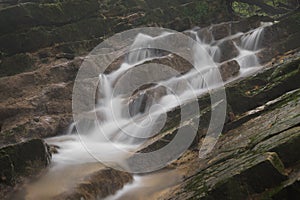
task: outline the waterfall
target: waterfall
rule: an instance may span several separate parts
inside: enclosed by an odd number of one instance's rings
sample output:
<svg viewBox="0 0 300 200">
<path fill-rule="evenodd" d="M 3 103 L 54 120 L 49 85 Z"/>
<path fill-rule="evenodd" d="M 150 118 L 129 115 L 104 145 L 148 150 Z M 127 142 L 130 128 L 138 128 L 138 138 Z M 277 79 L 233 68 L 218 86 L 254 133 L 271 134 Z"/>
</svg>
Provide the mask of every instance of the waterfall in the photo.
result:
<svg viewBox="0 0 300 200">
<path fill-rule="evenodd" d="M 179 105 L 183 102 L 188 100 L 192 95 L 199 95 L 223 83 L 218 76 L 218 69 L 214 66 L 220 66 L 219 60 L 223 50 L 219 47 L 223 41 L 233 40 L 239 54 L 228 60 L 236 60 L 239 64 L 241 69 L 240 73 L 241 75 L 254 66 L 258 67 L 259 63 L 256 54 L 260 47 L 261 39 L 263 35 L 264 26 L 263 26 L 244 34 L 238 34 L 226 37 L 218 41 L 211 41 L 201 40 L 196 30 L 185 31 L 201 45 L 190 46 L 195 67 L 185 74 L 158 81 L 154 85 L 150 87 L 154 93 L 153 98 L 148 98 L 145 91 L 138 91 L 139 96 L 130 109 L 129 105 L 130 94 L 122 91 L 114 92 L 114 86 L 125 73 L 145 62 L 156 58 L 160 58 L 166 55 L 160 51 L 152 48 L 155 42 L 163 42 L 173 33 L 165 33 L 159 36 L 154 37 L 143 34 L 138 34 L 130 49 L 134 49 L 126 55 L 125 62 L 116 70 L 108 74 L 99 74 L 98 96 L 96 108 L 89 112 L 97 114 L 98 122 L 91 122 L 91 127 L 87 133 L 79 138 L 75 135 L 68 135 L 68 139 L 52 142 L 61 147 L 58 154 L 53 155 L 53 158 L 56 163 L 80 163 L 93 162 L 93 155 L 101 156 L 101 162 L 111 162 L 121 164 L 129 155 L 122 150 L 133 152 L 149 138 L 157 134 L 162 127 L 167 111 Z M 161 92 L 157 93 L 159 85 L 168 88 L 165 93 Z M 83 141 L 84 147 L 78 147 Z M 234 42 L 240 38 L 240 43 Z M 111 147 L 113 146 L 119 148 L 120 150 Z M 176 91 L 176 95 L 170 91 Z"/>
<path fill-rule="evenodd" d="M 247 71 L 248 68 L 260 66 L 259 61 L 256 55 L 256 54 L 259 50 L 261 47 L 261 40 L 262 42 L 265 27 L 268 26 L 272 25 L 272 23 L 262 23 L 261 26 L 243 35 L 241 39 L 241 44 L 239 47 L 237 44 L 237 48 L 238 48 L 240 53 L 236 60 L 244 71 Z"/>
<path fill-rule="evenodd" d="M 250 34 L 245 34 L 241 39 L 241 48 L 251 51 L 255 51 L 259 49 L 260 47 L 260 43 L 262 38 L 263 30 L 264 32 L 264 27 L 260 27 L 255 30 L 249 33 Z"/>
</svg>

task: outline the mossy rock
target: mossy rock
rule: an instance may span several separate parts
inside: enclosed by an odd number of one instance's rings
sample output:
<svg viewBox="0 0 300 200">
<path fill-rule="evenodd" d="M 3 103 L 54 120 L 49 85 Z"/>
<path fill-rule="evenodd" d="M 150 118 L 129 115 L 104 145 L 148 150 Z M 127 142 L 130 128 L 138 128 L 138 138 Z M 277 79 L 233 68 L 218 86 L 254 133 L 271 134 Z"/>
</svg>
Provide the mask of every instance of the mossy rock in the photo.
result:
<svg viewBox="0 0 300 200">
<path fill-rule="evenodd" d="M 193 176 L 186 186 L 185 192 L 192 192 L 192 199 L 203 199 L 207 200 L 218 199 L 246 199 L 249 195 L 265 191 L 266 188 L 271 188 L 287 180 L 287 177 L 282 170 L 282 163 L 278 162 L 279 159 L 276 153 L 269 153 L 258 155 L 252 155 L 251 153 L 247 153 L 237 158 L 229 159 L 219 164 L 210 167 L 198 173 L 197 175 Z"/>
<path fill-rule="evenodd" d="M 254 149 L 256 151 L 269 151 L 276 152 L 286 167 L 291 167 L 297 165 L 300 161 L 300 127 L 296 127 L 285 131 L 269 139 L 258 144 Z"/>
<path fill-rule="evenodd" d="M 300 81 L 299 77 L 300 73 L 300 59 L 297 59 L 280 65 L 281 66 L 274 67 L 238 83 L 234 83 L 226 88 L 227 96 L 227 100 L 231 107 L 234 113 L 239 114 L 249 110 L 253 109 L 266 103 L 271 100 L 276 98 L 289 91 L 296 89 L 300 87 Z"/>
</svg>

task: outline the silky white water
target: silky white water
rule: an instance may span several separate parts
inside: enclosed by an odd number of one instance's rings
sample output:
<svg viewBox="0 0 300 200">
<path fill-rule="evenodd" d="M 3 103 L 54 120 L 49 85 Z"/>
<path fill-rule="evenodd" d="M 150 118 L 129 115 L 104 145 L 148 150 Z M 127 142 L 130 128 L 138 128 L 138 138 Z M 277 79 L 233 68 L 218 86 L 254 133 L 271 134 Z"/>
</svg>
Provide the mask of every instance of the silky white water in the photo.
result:
<svg viewBox="0 0 300 200">
<path fill-rule="evenodd" d="M 199 44 L 189 46 L 191 56 L 193 60 L 194 69 L 182 75 L 172 76 L 164 76 L 158 73 L 158 69 L 153 68 L 154 72 L 157 72 L 151 88 L 155 93 L 155 98 L 142 102 L 143 98 L 138 99 L 130 108 L 129 104 L 133 91 L 127 91 L 126 84 L 130 81 L 141 81 L 142 77 L 133 76 L 131 79 L 121 82 L 124 76 L 130 74 L 132 70 L 136 69 L 147 61 L 157 58 L 168 56 L 165 52 L 151 48 L 156 43 L 163 43 L 172 33 L 167 33 L 154 37 L 143 34 L 138 34 L 132 45 L 132 49 L 136 49 L 126 56 L 124 63 L 117 69 L 108 74 L 99 74 L 98 98 L 95 110 L 91 110 L 90 113 L 94 113 L 98 117 L 97 121 L 90 121 L 82 123 L 85 127 L 86 133 L 78 135 L 76 132 L 75 125 L 80 126 L 81 122 L 74 123 L 70 126 L 66 135 L 47 139 L 47 143 L 59 146 L 58 154 L 53 154 L 52 163 L 49 173 L 50 175 L 44 182 L 48 182 L 53 185 L 58 185 L 57 180 L 51 180 L 51 174 L 60 171 L 63 175 L 67 169 L 81 164 L 94 163 L 98 162 L 118 166 L 124 169 L 128 168 L 126 161 L 148 138 L 156 135 L 163 128 L 166 117 L 166 113 L 173 108 L 212 89 L 220 86 L 224 84 L 220 77 L 217 67 L 222 64 L 218 62 L 223 51 L 219 46 L 223 41 L 232 40 L 237 48 L 239 55 L 229 60 L 236 60 L 240 66 L 240 72 L 239 76 L 245 76 L 249 73 L 253 72 L 260 68 L 259 61 L 256 54 L 261 49 L 260 45 L 263 35 L 264 25 L 247 33 L 240 33 L 226 37 L 218 41 L 213 40 L 207 43 L 204 38 L 199 37 L 197 31 L 193 30 L 185 31 Z M 116 197 L 112 196 L 108 199 L 122 199 L 122 196 L 128 192 L 134 192 L 138 186 L 134 182 L 133 185 L 124 188 Z M 124 89 L 114 90 L 119 82 Z M 164 93 L 158 92 L 160 87 L 166 88 Z M 143 90 L 136 93 L 141 96 L 146 95 Z M 142 74 L 151 74 L 151 72 L 141 70 Z M 72 177 L 64 177 L 64 179 L 70 179 L 69 183 L 73 181 Z M 29 193 L 34 196 L 34 188 Z M 144 109 L 140 109 L 143 105 Z"/>
<path fill-rule="evenodd" d="M 126 159 L 131 154 L 127 151 L 133 151 L 150 137 L 158 133 L 162 125 L 160 122 L 164 118 L 167 111 L 194 96 L 208 91 L 208 90 L 223 84 L 217 75 L 217 67 L 220 63 L 216 62 L 220 56 L 221 51 L 218 45 L 218 41 L 213 41 L 208 44 L 202 41 L 195 30 L 187 31 L 201 46 L 191 46 L 194 62 L 194 69 L 183 75 L 156 82 L 157 85 L 162 85 L 167 88 L 167 93 L 149 104 L 146 111 L 130 117 L 128 109 L 128 94 L 120 92 L 118 93 L 113 93 L 114 87 L 116 83 L 122 75 L 133 69 L 146 61 L 163 56 L 159 51 L 150 48 L 156 42 L 164 42 L 164 39 L 170 35 L 170 33 L 165 33 L 156 37 L 152 37 L 142 34 L 137 35 L 136 39 L 132 45 L 132 49 L 141 49 L 138 51 L 134 51 L 128 54 L 124 63 L 116 70 L 108 74 L 100 74 L 99 77 L 98 99 L 96 109 L 90 112 L 95 112 L 99 120 L 91 124 L 88 132 L 84 135 L 73 134 L 49 140 L 60 147 L 58 154 L 53 155 L 53 161 L 59 166 L 64 166 L 60 164 L 71 164 L 91 162 L 97 162 L 95 158 L 101 158 L 100 162 L 113 162 L 122 165 Z M 259 50 L 264 28 L 263 26 L 244 34 L 238 34 L 221 39 L 222 41 L 240 38 L 240 44 L 235 44 L 239 52 L 238 56 L 234 58 L 240 65 L 240 76 L 247 72 L 255 70 L 260 66 L 256 54 Z M 132 109 L 137 113 L 142 103 L 136 103 Z M 69 129 L 74 131 L 73 126 Z M 175 95 L 172 91 L 177 91 Z"/>
</svg>

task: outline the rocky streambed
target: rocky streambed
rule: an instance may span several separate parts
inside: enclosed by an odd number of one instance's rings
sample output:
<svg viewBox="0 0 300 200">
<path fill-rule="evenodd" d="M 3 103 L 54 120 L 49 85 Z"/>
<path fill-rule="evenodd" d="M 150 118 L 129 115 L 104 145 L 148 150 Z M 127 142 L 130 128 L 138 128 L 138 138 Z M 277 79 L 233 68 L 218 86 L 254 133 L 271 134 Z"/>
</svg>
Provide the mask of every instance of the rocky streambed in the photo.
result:
<svg viewBox="0 0 300 200">
<path fill-rule="evenodd" d="M 198 155 L 211 143 L 215 142 L 216 138 L 205 138 L 212 110 L 208 94 L 199 95 L 197 102 L 201 110 L 200 116 L 192 116 L 180 126 L 180 108 L 176 107 L 167 113 L 167 122 L 160 133 L 146 142 L 139 148 L 138 152 L 148 152 L 159 149 L 169 143 L 176 135 L 178 129 L 183 128 L 189 135 L 189 130 L 197 128 L 197 135 L 190 148 L 176 160 L 172 162 L 161 172 L 150 174 L 135 175 L 92 163 L 69 165 L 60 168 L 56 161 L 64 147 L 57 145 L 64 140 L 73 140 L 72 136 L 51 137 L 73 132 L 67 129 L 72 120 L 71 98 L 74 81 L 77 71 L 85 57 L 84 53 L 80 56 L 74 52 L 59 52 L 65 44 L 64 38 L 56 41 L 61 44 L 54 47 L 49 43 L 38 43 L 29 50 L 25 48 L 15 53 L 7 44 L 4 49 L 10 54 L 2 59 L 1 65 L 6 67 L 20 58 L 21 62 L 32 63 L 32 57 L 36 66 L 26 72 L 7 74 L 0 78 L 0 118 L 1 132 L 0 167 L 1 177 L 0 181 L 1 199 L 116 199 L 140 199 L 146 196 L 151 199 L 297 199 L 300 195 L 299 181 L 300 137 L 299 120 L 300 104 L 299 16 L 298 11 L 265 28 L 261 43 L 264 48 L 256 53 L 263 66 L 258 72 L 246 77 L 238 77 L 240 66 L 234 59 L 239 55 L 236 45 L 240 43 L 239 37 L 223 41 L 228 35 L 234 35 L 240 32 L 246 32 L 258 27 L 261 21 L 270 19 L 255 17 L 245 20 L 220 24 L 196 30 L 196 34 L 208 43 L 214 38 L 219 44 L 221 53 L 218 61 L 223 80 L 237 78 L 234 81 L 226 84 L 227 106 L 225 126 L 213 150 L 201 160 Z M 177 70 L 184 74 L 191 68 L 190 64 L 171 54 L 166 53 L 163 57 L 152 59 L 154 63 L 172 65 Z M 131 98 L 131 104 L 160 96 L 163 92 L 150 85 L 137 91 Z M 51 31 L 64 30 L 69 22 L 73 26 L 80 26 L 80 17 L 71 20 L 62 18 L 63 22 Z M 40 26 L 39 31 L 51 25 L 29 19 L 30 23 L 24 27 L 16 26 L 18 30 L 30 30 L 24 32 L 30 34 L 32 24 Z M 122 20 L 125 24 L 133 17 L 118 19 L 111 16 L 108 20 L 121 20 L 114 29 L 122 27 Z M 99 20 L 99 16 L 93 15 L 81 16 L 89 21 Z M 83 43 L 88 46 L 84 36 L 78 48 L 72 40 L 70 47 L 80 49 Z M 7 32 L 1 32 L 1 41 L 6 41 Z M 7 14 L 8 10 L 0 11 L 1 15 Z M 117 63 L 108 73 L 117 69 Z M 28 9 L 27 5 L 18 9 Z M 63 10 L 68 7 L 61 4 Z M 93 11 L 94 6 L 87 7 Z M 32 13 L 33 18 L 38 13 Z M 47 138 L 46 143 L 41 138 Z M 162 25 L 169 24 L 161 21 Z M 16 39 L 21 35 L 15 34 Z"/>
</svg>

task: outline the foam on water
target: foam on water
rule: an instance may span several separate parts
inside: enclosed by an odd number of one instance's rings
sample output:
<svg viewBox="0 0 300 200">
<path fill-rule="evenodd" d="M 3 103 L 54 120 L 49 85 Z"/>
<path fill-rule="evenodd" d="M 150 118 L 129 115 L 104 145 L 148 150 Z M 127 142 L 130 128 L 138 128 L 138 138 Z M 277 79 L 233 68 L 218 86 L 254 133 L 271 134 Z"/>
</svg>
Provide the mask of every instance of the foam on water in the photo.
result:
<svg viewBox="0 0 300 200">
<path fill-rule="evenodd" d="M 159 81 L 155 84 L 168 88 L 166 95 L 161 97 L 158 101 L 148 102 L 147 110 L 143 113 L 138 112 L 141 102 L 136 103 L 132 109 L 134 109 L 133 113 L 138 113 L 132 116 L 128 114 L 128 95 L 120 93 L 113 93 L 114 85 L 123 74 L 144 62 L 155 58 L 162 57 L 161 52 L 151 48 L 155 42 L 163 43 L 172 33 L 165 33 L 157 37 L 153 37 L 143 34 L 138 34 L 132 45 L 132 49 L 136 49 L 127 55 L 124 63 L 116 70 L 108 74 L 99 74 L 99 81 L 97 107 L 90 113 L 95 113 L 98 117 L 99 121 L 90 123 L 87 133 L 79 136 L 75 135 L 67 135 L 65 139 L 53 140 L 49 140 L 50 143 L 60 146 L 59 153 L 53 156 L 54 162 L 58 165 L 92 162 L 96 162 L 95 157 L 101 158 L 101 162 L 114 162 L 124 166 L 124 162 L 131 154 L 127 152 L 132 152 L 142 144 L 150 137 L 158 133 L 161 126 L 160 122 L 164 118 L 167 111 L 179 105 L 183 102 L 196 95 L 199 95 L 213 88 L 223 84 L 218 75 L 219 72 L 215 66 L 221 65 L 218 61 L 220 57 L 221 51 L 219 47 L 220 42 L 214 41 L 207 43 L 201 40 L 195 30 L 185 31 L 201 45 L 191 46 L 195 68 L 182 75 Z M 240 38 L 240 44 L 235 43 L 240 54 L 235 59 L 239 64 L 241 68 L 240 74 L 242 76 L 250 70 L 260 65 L 256 54 L 259 50 L 261 41 L 263 34 L 264 26 L 263 26 L 244 34 L 241 33 L 223 38 L 222 41 L 236 39 Z M 71 126 L 70 131 L 75 130 Z M 176 90 L 176 94 L 171 92 Z"/>
</svg>

